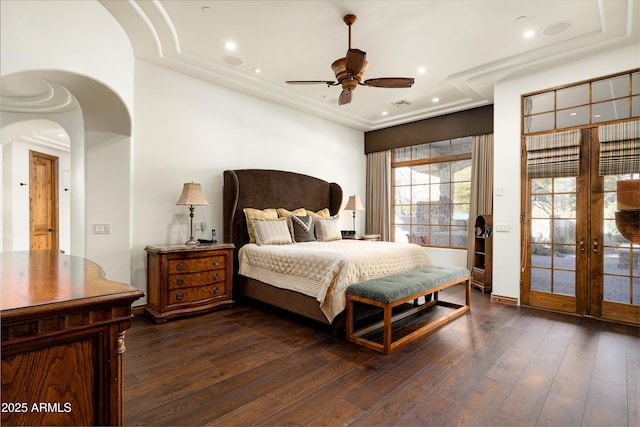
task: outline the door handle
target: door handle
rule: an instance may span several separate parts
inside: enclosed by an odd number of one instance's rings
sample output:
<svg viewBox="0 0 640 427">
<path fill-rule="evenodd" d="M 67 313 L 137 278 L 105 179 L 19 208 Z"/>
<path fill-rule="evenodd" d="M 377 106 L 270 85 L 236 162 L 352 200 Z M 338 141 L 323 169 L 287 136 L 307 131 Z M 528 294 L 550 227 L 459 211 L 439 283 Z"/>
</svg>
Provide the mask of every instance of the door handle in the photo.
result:
<svg viewBox="0 0 640 427">
<path fill-rule="evenodd" d="M 594 254 L 598 254 L 598 239 L 596 238 L 594 238 L 594 246 L 593 248 Z"/>
<path fill-rule="evenodd" d="M 52 228 L 48 228 L 48 232 L 52 232 L 55 230 Z"/>
<path fill-rule="evenodd" d="M 580 242 L 580 252 L 583 253 L 585 252 L 584 238 L 582 238 Z"/>
</svg>

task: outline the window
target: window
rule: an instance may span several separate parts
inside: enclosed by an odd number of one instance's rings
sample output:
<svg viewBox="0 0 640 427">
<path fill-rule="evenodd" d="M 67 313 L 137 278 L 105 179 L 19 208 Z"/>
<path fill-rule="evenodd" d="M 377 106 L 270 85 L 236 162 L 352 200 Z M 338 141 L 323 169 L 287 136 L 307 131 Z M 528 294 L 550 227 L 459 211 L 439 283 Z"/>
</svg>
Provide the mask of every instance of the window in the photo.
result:
<svg viewBox="0 0 640 427">
<path fill-rule="evenodd" d="M 523 97 L 523 133 L 528 134 L 561 129 L 587 127 L 590 125 L 626 119 L 640 116 L 640 71 L 635 70 L 621 74 L 607 77 L 590 82 L 578 84 L 530 95 Z"/>
<path fill-rule="evenodd" d="M 466 249 L 468 244 L 469 214 L 471 187 L 471 166 L 472 136 L 458 139 L 441 141 L 392 150 L 392 188 L 393 194 L 392 217 L 392 240 L 398 242 L 409 242 L 432 246 Z"/>
</svg>

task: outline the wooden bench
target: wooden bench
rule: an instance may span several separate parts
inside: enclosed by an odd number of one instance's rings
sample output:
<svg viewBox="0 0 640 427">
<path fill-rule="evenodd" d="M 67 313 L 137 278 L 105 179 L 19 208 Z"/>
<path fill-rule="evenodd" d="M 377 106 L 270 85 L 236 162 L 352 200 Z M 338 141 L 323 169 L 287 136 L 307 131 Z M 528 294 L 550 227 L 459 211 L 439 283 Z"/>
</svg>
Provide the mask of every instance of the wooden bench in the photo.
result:
<svg viewBox="0 0 640 427">
<path fill-rule="evenodd" d="M 346 329 L 346 340 L 382 353 L 388 354 L 424 335 L 470 311 L 470 273 L 467 269 L 459 267 L 447 267 L 431 265 L 396 274 L 353 284 L 346 289 L 347 308 Z M 392 341 L 392 326 L 393 322 L 415 314 L 434 305 L 444 306 L 455 310 L 446 315 L 428 323 L 396 340 Z M 354 302 L 367 304 L 383 308 L 383 321 L 354 331 Z M 461 283 L 465 283 L 465 306 L 438 300 L 438 291 Z M 381 328 L 383 332 L 382 343 L 371 340 L 363 337 Z M 414 301 L 413 307 L 393 315 L 393 308 Z M 417 305 L 417 298 L 433 295 L 433 299 L 425 304 Z"/>
</svg>

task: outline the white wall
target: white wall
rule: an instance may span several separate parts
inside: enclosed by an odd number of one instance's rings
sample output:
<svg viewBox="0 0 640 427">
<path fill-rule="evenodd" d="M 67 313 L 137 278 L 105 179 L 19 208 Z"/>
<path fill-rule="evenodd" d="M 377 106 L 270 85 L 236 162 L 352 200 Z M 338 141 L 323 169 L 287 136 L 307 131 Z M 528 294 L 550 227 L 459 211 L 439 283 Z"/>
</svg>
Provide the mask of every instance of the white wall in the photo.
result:
<svg viewBox="0 0 640 427">
<path fill-rule="evenodd" d="M 585 60 L 521 77 L 496 82 L 494 93 L 494 186 L 502 188 L 502 196 L 494 196 L 493 217 L 494 224 L 503 223 L 511 225 L 508 233 L 494 233 L 493 249 L 493 294 L 520 299 L 520 266 L 521 262 L 520 239 L 521 230 L 520 223 L 521 177 L 520 163 L 521 119 L 521 95 L 537 91 L 591 79 L 632 69 L 640 66 L 640 48 L 636 45 L 627 48 L 608 52 Z"/>
<path fill-rule="evenodd" d="M 339 183 L 345 194 L 365 194 L 365 158 L 363 150 L 364 133 L 334 123 L 174 72 L 140 60 L 136 64 L 136 90 L 133 139 L 132 238 L 133 285 L 146 290 L 145 266 L 146 260 L 145 246 L 155 244 L 182 244 L 189 236 L 188 208 L 175 205 L 185 182 L 199 182 L 210 206 L 196 207 L 194 222 L 206 221 L 210 229 L 215 227 L 219 242 L 223 236 L 222 197 L 223 171 L 228 169 L 251 168 L 279 169 L 302 173 Z M 351 228 L 351 214 L 342 216 L 345 228 Z M 364 218 L 358 217 L 357 228 L 364 232 Z M 194 233 L 196 238 L 210 236 L 209 232 Z"/>
<path fill-rule="evenodd" d="M 87 136 L 86 169 L 86 215 L 89 220 L 85 226 L 86 258 L 97 262 L 105 271 L 110 280 L 126 283 L 131 283 L 130 259 L 128 250 L 130 243 L 130 215 L 131 209 L 130 178 L 130 153 L 131 147 L 130 138 L 121 135 L 99 132 L 90 132 Z M 94 224 L 107 224 L 111 227 L 109 234 L 94 234 L 93 229 Z"/>
</svg>

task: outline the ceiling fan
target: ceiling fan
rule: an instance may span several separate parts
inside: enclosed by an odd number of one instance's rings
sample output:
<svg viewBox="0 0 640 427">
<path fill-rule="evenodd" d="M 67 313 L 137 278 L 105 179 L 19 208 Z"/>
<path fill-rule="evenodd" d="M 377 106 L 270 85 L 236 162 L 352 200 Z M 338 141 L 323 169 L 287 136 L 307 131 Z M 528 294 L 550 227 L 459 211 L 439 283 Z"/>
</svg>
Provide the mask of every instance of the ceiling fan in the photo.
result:
<svg viewBox="0 0 640 427">
<path fill-rule="evenodd" d="M 364 86 L 388 88 L 406 88 L 411 87 L 414 83 L 414 78 L 398 77 L 389 77 L 368 79 L 363 81 L 364 73 L 368 66 L 368 61 L 366 61 L 366 52 L 351 47 L 351 27 L 356 20 L 356 16 L 352 14 L 348 14 L 343 17 L 343 20 L 349 29 L 349 47 L 346 56 L 337 60 L 332 63 L 331 67 L 336 77 L 336 81 L 328 81 L 324 80 L 316 81 L 286 81 L 287 84 L 295 84 L 299 85 L 312 84 L 325 84 L 329 86 L 341 85 L 343 89 L 338 101 L 339 105 L 347 104 L 351 102 L 353 91 L 360 85 Z"/>
</svg>

